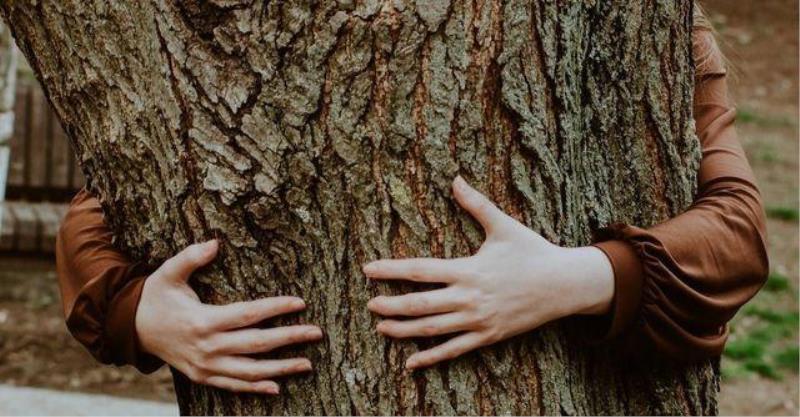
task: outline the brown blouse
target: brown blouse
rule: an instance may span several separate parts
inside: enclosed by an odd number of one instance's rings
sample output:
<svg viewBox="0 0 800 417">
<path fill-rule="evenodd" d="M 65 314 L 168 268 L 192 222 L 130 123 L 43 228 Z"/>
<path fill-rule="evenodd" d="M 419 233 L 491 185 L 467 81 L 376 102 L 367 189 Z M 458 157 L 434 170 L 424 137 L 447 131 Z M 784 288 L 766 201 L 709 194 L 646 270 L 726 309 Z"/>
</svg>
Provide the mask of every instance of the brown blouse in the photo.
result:
<svg viewBox="0 0 800 417">
<path fill-rule="evenodd" d="M 740 307 L 757 292 L 765 280 L 768 270 L 765 242 L 765 223 L 761 199 L 750 167 L 734 130 L 735 111 L 728 96 L 723 58 L 710 31 L 697 30 L 694 37 L 694 54 L 697 68 L 694 107 L 696 126 L 703 152 L 699 175 L 699 192 L 693 205 L 681 215 L 648 229 L 618 223 L 601 231 L 602 241 L 594 244 L 608 255 L 615 272 L 615 294 L 612 309 L 604 319 L 601 339 L 614 339 L 620 334 L 634 335 L 650 342 L 656 350 L 674 358 L 695 359 L 721 354 L 727 335 L 726 324 Z M 67 325 L 73 335 L 102 363 L 132 364 L 145 373 L 158 369 L 161 361 L 139 349 L 134 323 L 136 310 L 146 274 L 111 245 L 111 233 L 105 224 L 98 201 L 82 190 L 74 199 L 60 229 L 57 245 L 57 267 Z"/>
</svg>

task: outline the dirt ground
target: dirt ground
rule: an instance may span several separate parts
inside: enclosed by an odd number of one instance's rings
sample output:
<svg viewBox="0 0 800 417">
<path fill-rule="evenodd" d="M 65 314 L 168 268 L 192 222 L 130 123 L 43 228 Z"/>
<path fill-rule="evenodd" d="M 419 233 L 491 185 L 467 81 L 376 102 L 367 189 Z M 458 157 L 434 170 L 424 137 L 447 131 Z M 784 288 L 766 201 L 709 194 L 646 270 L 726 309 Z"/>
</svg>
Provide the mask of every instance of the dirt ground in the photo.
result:
<svg viewBox="0 0 800 417">
<path fill-rule="evenodd" d="M 750 305 L 788 317 L 789 329 L 769 340 L 769 346 L 756 346 L 755 359 L 732 349 L 723 356 L 723 383 L 720 402 L 722 414 L 739 415 L 767 414 L 798 415 L 797 319 L 798 301 L 798 22 L 798 3 L 792 0 L 715 0 L 703 2 L 717 28 L 734 73 L 732 88 L 740 110 L 739 132 L 757 175 L 770 216 L 768 220 L 770 262 L 778 290 L 762 292 Z M 0 257 L 0 383 L 99 393 L 156 400 L 175 401 L 170 376 L 166 368 L 145 377 L 132 369 L 99 366 L 85 350 L 68 335 L 64 324 L 51 259 L 24 259 Z M 741 312 L 732 323 L 731 344 L 736 347 L 751 339 L 750 330 L 758 326 L 758 311 Z M 768 360 L 758 361 L 771 354 L 782 359 L 782 367 Z M 780 279 L 788 282 L 788 287 L 779 286 Z"/>
</svg>

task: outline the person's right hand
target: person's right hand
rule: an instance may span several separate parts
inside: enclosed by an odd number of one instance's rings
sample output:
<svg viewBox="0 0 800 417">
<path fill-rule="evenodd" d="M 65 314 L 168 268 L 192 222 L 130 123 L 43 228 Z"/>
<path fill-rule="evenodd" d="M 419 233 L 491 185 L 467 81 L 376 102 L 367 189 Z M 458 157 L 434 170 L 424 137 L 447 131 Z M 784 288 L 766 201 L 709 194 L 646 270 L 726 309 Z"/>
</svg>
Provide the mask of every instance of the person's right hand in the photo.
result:
<svg viewBox="0 0 800 417">
<path fill-rule="evenodd" d="M 271 378 L 312 370 L 312 364 L 305 358 L 258 360 L 244 355 L 267 352 L 286 345 L 319 340 L 322 336 L 321 328 L 310 325 L 297 325 L 264 329 L 247 327 L 266 319 L 304 309 L 305 305 L 302 299 L 295 297 L 274 297 L 219 306 L 203 304 L 188 284 L 188 279 L 195 270 L 211 261 L 219 250 L 217 240 L 191 245 L 169 260 L 145 280 L 135 319 L 135 326 L 140 346 L 143 350 L 160 358 L 196 382 L 232 391 L 277 394 L 280 388 Z"/>
</svg>

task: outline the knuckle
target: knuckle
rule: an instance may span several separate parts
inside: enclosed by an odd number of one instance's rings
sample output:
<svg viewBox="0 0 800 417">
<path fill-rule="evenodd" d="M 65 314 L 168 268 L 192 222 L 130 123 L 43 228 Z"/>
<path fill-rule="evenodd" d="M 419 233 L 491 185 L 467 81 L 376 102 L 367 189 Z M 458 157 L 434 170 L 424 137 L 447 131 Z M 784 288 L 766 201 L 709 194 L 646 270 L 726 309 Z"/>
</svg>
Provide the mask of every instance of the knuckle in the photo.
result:
<svg viewBox="0 0 800 417">
<path fill-rule="evenodd" d="M 250 323 L 258 320 L 259 316 L 259 312 L 254 307 L 250 306 L 242 306 L 244 307 L 241 313 L 241 317 L 242 321 Z"/>
<path fill-rule="evenodd" d="M 188 322 L 187 326 L 190 333 L 197 335 L 204 335 L 208 333 L 209 328 L 208 324 L 206 320 L 197 315 L 192 317 Z"/>
<path fill-rule="evenodd" d="M 442 355 L 436 352 L 430 352 L 430 353 L 420 356 L 418 359 L 419 364 L 426 367 L 431 365 L 438 361 L 442 360 L 438 358 Z"/>
<path fill-rule="evenodd" d="M 199 360 L 194 363 L 194 367 L 199 376 L 206 375 L 211 370 L 209 365 L 207 361 L 205 360 Z"/>
<path fill-rule="evenodd" d="M 436 325 L 427 325 L 423 327 L 422 326 L 421 333 L 425 336 L 434 336 L 438 334 L 439 327 Z"/>
<path fill-rule="evenodd" d="M 208 380 L 208 375 L 202 370 L 199 367 L 195 366 L 190 368 L 186 374 L 187 377 L 192 381 L 199 384 L 207 384 Z"/>
<path fill-rule="evenodd" d="M 427 299 L 423 298 L 417 298 L 415 299 L 410 299 L 405 302 L 406 310 L 413 314 L 419 314 L 424 312 L 429 309 L 430 303 Z"/>
<path fill-rule="evenodd" d="M 481 195 L 475 195 L 474 198 L 475 210 L 480 214 L 485 216 L 491 214 L 492 210 L 494 207 L 492 203 L 488 199 Z"/>
<path fill-rule="evenodd" d="M 423 279 L 424 275 L 423 271 L 418 267 L 414 266 L 416 267 L 411 267 L 409 271 L 409 278 L 414 281 L 419 281 Z"/>
<path fill-rule="evenodd" d="M 493 344 L 502 340 L 502 336 L 499 331 L 495 329 L 491 329 L 483 333 L 482 344 Z"/>
<path fill-rule="evenodd" d="M 288 337 L 288 341 L 293 344 L 296 343 L 303 342 L 305 339 L 305 334 L 303 328 L 293 328 L 289 333 Z"/>
<path fill-rule="evenodd" d="M 447 360 L 452 359 L 458 356 L 456 351 L 453 349 L 445 349 L 437 354 L 437 361 Z"/>
<path fill-rule="evenodd" d="M 395 322 L 386 320 L 388 321 L 383 321 L 380 325 L 380 331 L 385 334 L 394 337 L 399 337 L 400 333 L 397 326 Z"/>
<path fill-rule="evenodd" d="M 494 310 L 486 309 L 485 308 L 478 312 L 475 321 L 476 325 L 480 328 L 484 329 L 492 327 L 496 313 Z"/>
<path fill-rule="evenodd" d="M 216 343 L 209 339 L 204 339 L 197 340 L 196 346 L 198 351 L 203 357 L 207 357 L 213 355 L 216 351 Z"/>
<path fill-rule="evenodd" d="M 243 369 L 237 370 L 240 378 L 249 381 L 253 381 L 258 379 L 262 377 L 263 370 L 259 369 L 255 367 L 244 367 Z"/>
<path fill-rule="evenodd" d="M 470 310 L 479 308 L 480 302 L 480 296 L 477 291 L 472 290 L 466 291 L 462 297 L 463 302 L 465 308 Z"/>
<path fill-rule="evenodd" d="M 475 319 L 475 323 L 478 327 L 483 328 L 487 327 L 488 326 L 490 321 L 489 316 L 485 313 L 480 313 Z"/>
<path fill-rule="evenodd" d="M 249 344 L 249 349 L 255 352 L 266 352 L 271 350 L 271 338 L 267 337 L 262 337 L 252 340 Z"/>
</svg>

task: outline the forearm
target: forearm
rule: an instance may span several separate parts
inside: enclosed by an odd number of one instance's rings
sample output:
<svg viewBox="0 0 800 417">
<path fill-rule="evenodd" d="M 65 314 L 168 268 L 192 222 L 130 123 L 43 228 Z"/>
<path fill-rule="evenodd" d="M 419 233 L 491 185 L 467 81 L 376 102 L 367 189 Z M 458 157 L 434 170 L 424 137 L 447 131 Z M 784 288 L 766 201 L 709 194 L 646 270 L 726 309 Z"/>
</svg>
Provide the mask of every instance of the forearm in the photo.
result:
<svg viewBox="0 0 800 417">
<path fill-rule="evenodd" d="M 63 221 L 57 237 L 56 254 L 57 269 L 67 327 L 76 339 L 81 342 L 100 362 L 119 365 L 132 364 L 145 373 L 159 368 L 161 362 L 139 350 L 134 325 L 134 320 L 144 279 L 145 271 L 141 271 L 111 244 L 111 234 L 104 222 L 102 211 L 97 201 L 84 190 L 75 197 Z"/>
<path fill-rule="evenodd" d="M 603 339 L 610 338 L 628 329 L 642 333 L 655 343 L 656 348 L 671 355 L 684 358 L 713 356 L 722 352 L 726 337 L 725 325 L 742 305 L 757 293 L 768 273 L 763 207 L 748 164 L 732 130 L 733 114 L 731 110 L 719 113 L 700 138 L 704 140 L 704 159 L 700 172 L 700 191 L 694 205 L 679 216 L 648 229 L 622 224 L 612 226 L 601 233 L 603 242 L 596 245 L 605 250 L 615 267 L 616 296 Z M 621 250 L 608 250 L 608 248 L 628 248 Z M 644 318 L 636 323 L 636 317 Z"/>
</svg>

